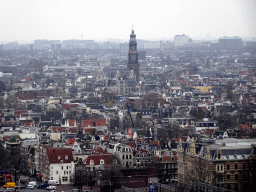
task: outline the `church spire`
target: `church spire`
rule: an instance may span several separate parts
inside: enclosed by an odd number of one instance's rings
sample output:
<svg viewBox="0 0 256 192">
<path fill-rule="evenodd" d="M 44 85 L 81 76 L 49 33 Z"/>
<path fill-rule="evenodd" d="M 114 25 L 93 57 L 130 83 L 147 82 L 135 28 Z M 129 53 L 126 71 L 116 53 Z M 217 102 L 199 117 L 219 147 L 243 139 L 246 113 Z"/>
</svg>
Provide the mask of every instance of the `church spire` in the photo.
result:
<svg viewBox="0 0 256 192">
<path fill-rule="evenodd" d="M 131 34 L 134 34 L 134 31 L 133 26 L 132 24 L 132 29 Z"/>
<path fill-rule="evenodd" d="M 134 72 L 135 78 L 136 76 L 136 80 L 138 83 L 139 79 L 139 70 L 138 55 L 137 50 L 136 33 L 135 35 L 133 27 L 132 25 L 132 30 L 130 35 L 129 48 L 128 59 L 128 63 L 127 67 Z"/>
</svg>

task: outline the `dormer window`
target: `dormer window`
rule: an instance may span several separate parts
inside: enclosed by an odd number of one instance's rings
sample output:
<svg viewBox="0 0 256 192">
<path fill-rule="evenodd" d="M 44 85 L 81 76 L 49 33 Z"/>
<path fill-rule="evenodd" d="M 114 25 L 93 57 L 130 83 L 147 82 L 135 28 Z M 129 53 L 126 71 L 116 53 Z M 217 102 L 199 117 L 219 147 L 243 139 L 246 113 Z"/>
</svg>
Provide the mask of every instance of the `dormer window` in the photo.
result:
<svg viewBox="0 0 256 192">
<path fill-rule="evenodd" d="M 61 159 L 60 155 L 59 157 L 58 155 L 58 159 Z"/>
<path fill-rule="evenodd" d="M 66 161 L 68 159 L 68 155 L 66 155 L 65 157 Z"/>
<path fill-rule="evenodd" d="M 102 158 L 100 161 L 100 164 L 104 164 L 104 160 Z"/>
<path fill-rule="evenodd" d="M 117 160 L 113 160 L 113 164 L 117 164 Z"/>
<path fill-rule="evenodd" d="M 90 160 L 90 165 L 94 165 L 94 161 L 92 160 Z"/>
</svg>

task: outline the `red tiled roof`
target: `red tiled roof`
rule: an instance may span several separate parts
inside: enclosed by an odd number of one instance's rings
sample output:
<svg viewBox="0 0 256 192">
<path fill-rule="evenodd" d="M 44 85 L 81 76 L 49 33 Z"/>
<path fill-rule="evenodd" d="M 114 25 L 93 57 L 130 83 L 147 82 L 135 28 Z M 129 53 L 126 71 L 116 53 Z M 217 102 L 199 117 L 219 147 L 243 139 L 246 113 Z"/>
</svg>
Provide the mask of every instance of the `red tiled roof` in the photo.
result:
<svg viewBox="0 0 256 192">
<path fill-rule="evenodd" d="M 64 132 L 65 128 L 63 127 L 52 127 L 52 132 L 57 132 L 55 131 L 60 132 Z"/>
<path fill-rule="evenodd" d="M 25 77 L 24 80 L 28 82 L 31 81 L 31 78 L 27 77 Z"/>
<path fill-rule="evenodd" d="M 214 130 L 210 129 L 206 130 L 202 130 L 202 131 L 204 134 L 208 134 L 212 135 Z"/>
<path fill-rule="evenodd" d="M 96 129 L 94 128 L 87 128 L 83 129 L 84 131 L 84 133 L 90 133 L 88 134 L 92 135 L 94 130 Z"/>
<path fill-rule="evenodd" d="M 22 113 L 27 113 L 29 111 L 14 111 L 14 115 L 19 118 L 20 118 Z"/>
<path fill-rule="evenodd" d="M 107 126 L 106 119 L 93 119 L 89 120 L 82 120 L 82 126 L 85 127 L 92 127 L 103 126 Z"/>
<path fill-rule="evenodd" d="M 119 163 L 120 165 L 120 161 L 115 157 L 117 156 L 110 154 L 105 154 L 101 155 L 90 155 L 85 159 L 85 163 L 86 165 L 90 165 L 90 161 L 92 160 L 94 161 L 94 165 L 100 165 L 100 160 L 104 160 L 104 165 L 112 165 L 114 160 L 116 160 L 118 165 Z"/>
<path fill-rule="evenodd" d="M 100 147 L 96 146 L 95 147 L 92 151 L 92 154 L 98 154 L 96 155 L 105 154 L 111 154 L 106 152 Z"/>
<path fill-rule="evenodd" d="M 47 151 L 47 153 L 49 161 L 50 164 L 57 163 L 61 163 L 61 160 L 63 160 L 63 163 L 71 163 L 73 160 L 72 149 L 70 148 L 48 148 Z"/>
<path fill-rule="evenodd" d="M 72 133 L 74 133 L 78 132 L 77 128 L 68 128 L 67 127 L 66 132 Z"/>
<path fill-rule="evenodd" d="M 26 124 L 27 128 L 28 127 L 32 125 L 33 125 L 32 119 L 31 121 L 27 121 Z"/>
<path fill-rule="evenodd" d="M 79 105 L 77 104 L 62 104 L 62 108 L 66 110 L 68 110 L 72 108 L 75 108 Z"/>
<path fill-rule="evenodd" d="M 69 145 L 73 146 L 76 141 L 76 139 L 74 139 L 68 138 L 66 142 L 65 141 L 65 145 Z"/>
<path fill-rule="evenodd" d="M 68 119 L 68 123 L 70 127 L 72 127 L 76 126 L 76 119 Z"/>
<path fill-rule="evenodd" d="M 11 136 L 4 136 L 3 139 L 4 142 L 8 140 L 10 137 Z"/>
</svg>

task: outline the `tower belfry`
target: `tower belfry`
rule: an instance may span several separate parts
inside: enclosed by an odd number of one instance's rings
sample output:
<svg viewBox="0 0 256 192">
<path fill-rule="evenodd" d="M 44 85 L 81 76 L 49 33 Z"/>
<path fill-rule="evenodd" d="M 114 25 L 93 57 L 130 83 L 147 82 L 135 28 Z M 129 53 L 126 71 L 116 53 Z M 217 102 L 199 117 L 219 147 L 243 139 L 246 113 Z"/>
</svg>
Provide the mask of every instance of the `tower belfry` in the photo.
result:
<svg viewBox="0 0 256 192">
<path fill-rule="evenodd" d="M 136 36 L 134 32 L 133 27 L 130 35 L 129 48 L 128 59 L 128 63 L 127 67 L 131 70 L 133 70 L 134 74 L 136 76 L 136 80 L 138 83 L 139 79 L 139 69 L 138 58 L 137 47 Z"/>
</svg>

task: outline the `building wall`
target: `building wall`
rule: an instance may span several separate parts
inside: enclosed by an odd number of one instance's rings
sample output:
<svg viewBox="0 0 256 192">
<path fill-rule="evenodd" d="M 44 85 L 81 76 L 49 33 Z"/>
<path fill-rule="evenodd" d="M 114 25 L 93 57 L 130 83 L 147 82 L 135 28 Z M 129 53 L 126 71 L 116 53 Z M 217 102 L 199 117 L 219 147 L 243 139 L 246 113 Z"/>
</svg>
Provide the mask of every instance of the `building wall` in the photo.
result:
<svg viewBox="0 0 256 192">
<path fill-rule="evenodd" d="M 55 180 L 60 182 L 60 184 L 71 184 L 74 174 L 74 163 L 60 163 L 58 164 L 50 164 L 50 180 Z"/>
<path fill-rule="evenodd" d="M 174 36 L 174 42 L 175 46 L 183 46 L 189 44 L 190 38 L 184 34 L 182 35 L 178 35 Z"/>
</svg>

